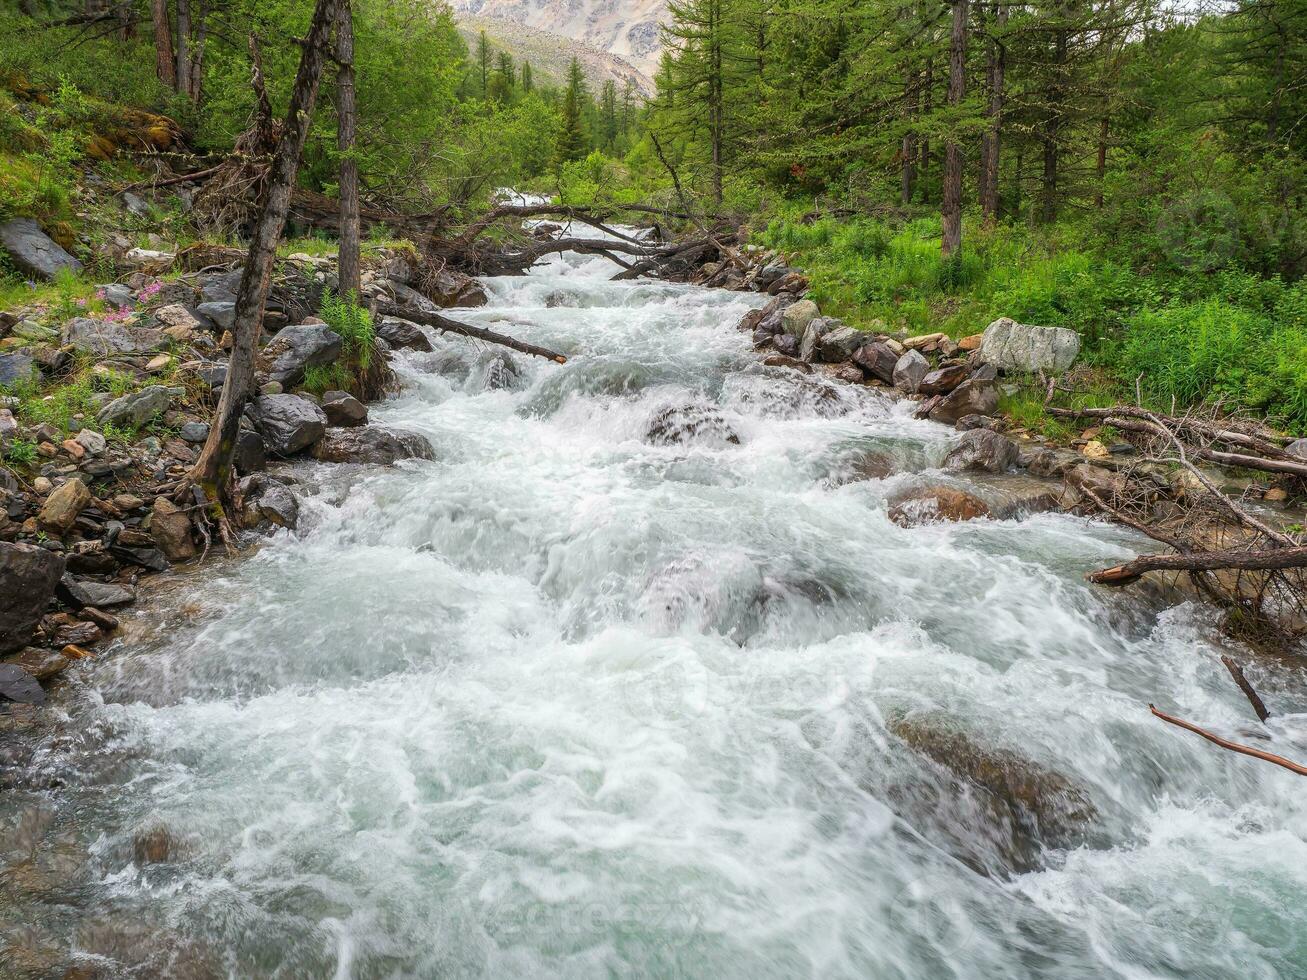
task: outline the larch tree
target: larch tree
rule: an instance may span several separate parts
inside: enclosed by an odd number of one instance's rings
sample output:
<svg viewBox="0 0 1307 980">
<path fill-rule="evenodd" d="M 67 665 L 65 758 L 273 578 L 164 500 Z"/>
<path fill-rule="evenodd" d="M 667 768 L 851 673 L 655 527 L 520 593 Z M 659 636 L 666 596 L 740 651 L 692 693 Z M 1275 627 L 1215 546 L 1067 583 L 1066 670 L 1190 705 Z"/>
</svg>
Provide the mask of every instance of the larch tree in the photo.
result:
<svg viewBox="0 0 1307 980">
<path fill-rule="evenodd" d="M 340 8 L 336 34 L 338 147 L 340 156 L 339 173 L 340 219 L 338 258 L 338 295 L 357 303 L 361 294 L 359 166 L 356 151 L 357 110 L 355 86 L 353 17 L 351 0 L 338 0 Z"/>
</svg>

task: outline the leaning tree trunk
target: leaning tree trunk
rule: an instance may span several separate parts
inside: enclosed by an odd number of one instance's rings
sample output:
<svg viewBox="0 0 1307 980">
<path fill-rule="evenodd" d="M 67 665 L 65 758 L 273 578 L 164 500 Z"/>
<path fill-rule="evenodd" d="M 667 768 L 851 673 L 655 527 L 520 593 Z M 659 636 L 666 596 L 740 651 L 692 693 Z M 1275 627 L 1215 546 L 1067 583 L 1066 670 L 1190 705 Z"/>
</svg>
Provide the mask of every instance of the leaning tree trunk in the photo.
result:
<svg viewBox="0 0 1307 980">
<path fill-rule="evenodd" d="M 942 253 L 945 258 L 960 254 L 962 238 L 962 192 L 963 166 L 962 149 L 956 134 L 951 134 L 946 146 L 943 194 L 941 213 L 943 226 Z M 950 108 L 955 108 L 961 104 L 965 91 L 967 0 L 954 0 L 950 45 L 947 101 Z"/>
<path fill-rule="evenodd" d="M 242 412 L 253 383 L 255 355 L 277 246 L 282 233 L 319 86 L 331 30 L 339 18 L 341 0 L 318 0 L 302 53 L 282 135 L 273 158 L 266 199 L 248 251 L 236 301 L 232 331 L 233 345 L 227 374 L 212 427 L 191 476 L 221 514 L 221 502 L 228 497 L 232 462 Z"/>
<path fill-rule="evenodd" d="M 173 89 L 176 85 L 176 74 L 172 41 L 172 30 L 169 15 L 168 0 L 152 0 L 152 17 L 156 54 L 156 72 L 159 80 Z"/>
<path fill-rule="evenodd" d="M 353 293 L 356 301 L 361 294 L 359 178 L 357 160 L 354 153 L 356 136 L 356 103 L 353 58 L 353 26 L 350 0 L 343 0 L 337 30 L 336 58 L 338 63 L 338 147 L 341 154 L 339 175 L 340 217 L 338 264 L 339 295 L 343 297 Z"/>
</svg>

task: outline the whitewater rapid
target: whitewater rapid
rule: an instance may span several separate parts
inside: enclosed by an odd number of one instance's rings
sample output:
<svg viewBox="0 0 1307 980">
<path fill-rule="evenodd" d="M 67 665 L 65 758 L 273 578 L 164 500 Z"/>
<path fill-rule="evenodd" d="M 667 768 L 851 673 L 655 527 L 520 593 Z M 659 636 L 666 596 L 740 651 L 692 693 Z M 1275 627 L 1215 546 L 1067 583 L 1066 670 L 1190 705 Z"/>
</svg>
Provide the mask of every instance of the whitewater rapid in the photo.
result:
<svg viewBox="0 0 1307 980">
<path fill-rule="evenodd" d="M 567 365 L 500 353 L 460 337 L 432 337 L 435 352 L 398 355 L 403 394 L 373 408 L 373 421 L 428 436 L 437 458 L 386 469 L 301 464 L 292 469 L 305 495 L 300 533 L 281 532 L 252 557 L 172 583 L 117 651 L 84 668 L 66 727 L 37 760 L 61 785 L 48 793 L 91 856 L 76 896 L 39 927 L 121 976 L 333 977 L 1307 977 L 1307 804 L 1300 778 L 1225 752 L 1149 717 L 1150 700 L 1236 736 L 1257 726 L 1217 658 L 1223 648 L 1209 611 L 1089 587 L 1082 573 L 1131 556 L 1140 543 L 1124 530 L 1066 515 L 901 528 L 886 518 L 885 496 L 937 466 L 955 434 L 877 393 L 762 366 L 735 322 L 762 297 L 680 285 L 609 281 L 612 264 L 565 255 L 524 277 L 487 280 L 490 304 L 457 316 L 569 354 Z M 984 794 L 894 735 L 894 720 L 906 717 L 944 726 L 1083 786 L 1095 817 L 1077 838 L 1015 865 L 991 826 Z M 651 444 L 646 431 L 662 409 L 713 405 L 739 442 L 708 432 L 683 444 Z M 904 472 L 882 480 L 839 480 L 843 460 L 869 450 L 893 454 Z M 168 861 L 146 864 L 132 842 L 161 827 L 172 842 Z M 1280 703 L 1303 712 L 1300 693 L 1276 691 Z"/>
</svg>

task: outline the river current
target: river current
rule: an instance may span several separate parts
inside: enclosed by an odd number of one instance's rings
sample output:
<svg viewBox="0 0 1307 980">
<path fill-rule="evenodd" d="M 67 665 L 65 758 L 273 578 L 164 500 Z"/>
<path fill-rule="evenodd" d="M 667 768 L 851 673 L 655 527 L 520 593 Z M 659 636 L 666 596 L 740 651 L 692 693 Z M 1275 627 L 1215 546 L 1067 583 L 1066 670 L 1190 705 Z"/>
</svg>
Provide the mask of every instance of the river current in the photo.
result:
<svg viewBox="0 0 1307 980">
<path fill-rule="evenodd" d="M 33 760 L 51 786 L 0 802 L 5 819 L 56 822 L 87 857 L 69 863 L 67 894 L 5 913 L 113 976 L 436 977 L 1307 977 L 1307 798 L 1301 778 L 1222 750 L 1150 717 L 1149 701 L 1247 742 L 1257 724 L 1217 658 L 1228 650 L 1209 610 L 1089 587 L 1084 572 L 1127 558 L 1145 545 L 1125 530 L 1063 514 L 902 528 L 887 519 L 886 496 L 929 476 L 957 433 L 911 417 L 911 402 L 761 364 L 735 323 L 763 297 L 673 284 L 612 281 L 609 261 L 566 255 L 519 278 L 488 279 L 489 305 L 457 316 L 569 354 L 566 366 L 433 334 L 434 352 L 397 355 L 403 394 L 371 408 L 374 422 L 426 435 L 438 458 L 386 468 L 295 466 L 304 494 L 300 533 L 280 532 L 253 556 L 167 584 L 121 646 L 83 667 L 65 701 L 68 718 Z M 1035 825 L 981 784 L 990 768 L 1051 774 L 1068 788 Z M 1303 730 L 1303 696 L 1268 681 L 1276 731 Z M 891 455 L 900 472 L 882 479 L 848 480 L 850 462 L 869 452 Z M 649 438 L 661 412 L 710 418 L 680 441 Z"/>
</svg>

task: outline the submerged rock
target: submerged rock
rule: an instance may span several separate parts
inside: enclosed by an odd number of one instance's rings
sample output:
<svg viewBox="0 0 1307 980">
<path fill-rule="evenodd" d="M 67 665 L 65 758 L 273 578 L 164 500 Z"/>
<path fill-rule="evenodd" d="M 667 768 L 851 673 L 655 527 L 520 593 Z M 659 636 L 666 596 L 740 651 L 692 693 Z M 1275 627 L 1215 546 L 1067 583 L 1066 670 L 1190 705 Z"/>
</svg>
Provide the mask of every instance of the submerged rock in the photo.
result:
<svg viewBox="0 0 1307 980">
<path fill-rule="evenodd" d="M 689 404 L 667 407 L 656 413 L 647 426 L 645 436 L 646 440 L 656 445 L 672 445 L 696 442 L 739 444 L 741 440 L 733 428 L 716 408 L 704 405 Z"/>
<path fill-rule="evenodd" d="M 1019 454 L 1018 446 L 1010 439 L 987 429 L 978 428 L 965 431 L 959 440 L 948 452 L 943 462 L 944 468 L 952 470 L 980 470 L 1000 474 L 1016 464 Z"/>
<path fill-rule="evenodd" d="M 897 494 L 889 500 L 888 517 L 897 524 L 907 527 L 925 523 L 933 523 L 945 521 L 956 522 L 991 516 L 991 509 L 980 497 L 960 489 L 941 485 L 913 489 Z"/>
</svg>

